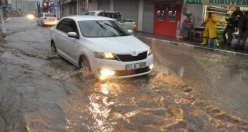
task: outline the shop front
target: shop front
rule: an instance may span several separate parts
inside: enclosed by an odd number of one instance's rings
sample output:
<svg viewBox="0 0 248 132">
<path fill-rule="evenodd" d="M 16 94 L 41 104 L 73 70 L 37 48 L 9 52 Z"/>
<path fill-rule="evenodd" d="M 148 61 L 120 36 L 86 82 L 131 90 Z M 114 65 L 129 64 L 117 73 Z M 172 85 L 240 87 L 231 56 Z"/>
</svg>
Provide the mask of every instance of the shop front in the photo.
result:
<svg viewBox="0 0 248 132">
<path fill-rule="evenodd" d="M 75 0 L 62 0 L 64 1 L 60 1 L 58 4 L 60 5 L 60 18 L 71 15 L 76 15 L 77 13 L 77 1 Z"/>
<path fill-rule="evenodd" d="M 178 27 L 178 22 L 180 22 L 181 18 L 181 5 L 155 5 L 154 16 L 154 27 L 153 32 L 154 34 L 158 34 L 175 37 L 176 35 L 176 31 Z"/>
<path fill-rule="evenodd" d="M 143 22 L 142 31 L 160 35 L 163 35 L 172 37 L 176 37 L 176 32 L 180 25 L 182 9 L 182 6 L 183 0 L 173 0 L 175 1 L 169 0 L 144 0 L 144 7 Z"/>
<path fill-rule="evenodd" d="M 98 10 L 108 10 L 106 11 L 110 10 L 110 0 L 98 0 Z"/>
<path fill-rule="evenodd" d="M 216 29 L 217 35 L 217 39 L 218 37 L 220 44 L 222 40 L 222 34 L 227 24 L 226 18 L 229 18 L 234 10 L 236 10 L 236 7 L 239 7 L 241 11 L 245 11 L 248 10 L 247 5 L 248 7 L 248 1 L 244 0 L 195 0 L 185 0 L 182 9 L 186 12 L 188 13 L 192 13 L 191 20 L 192 27 L 188 32 L 187 36 L 183 36 L 187 38 L 192 38 L 193 36 L 193 40 L 198 41 L 202 41 L 201 39 L 203 32 L 205 28 L 203 24 L 203 21 L 208 17 L 208 13 L 211 12 L 216 15 L 218 20 L 217 25 L 217 31 Z M 199 35 L 191 34 L 192 30 L 197 32 L 198 34 Z M 182 14 L 182 20 L 186 19 L 186 16 Z"/>
<path fill-rule="evenodd" d="M 132 19 L 135 23 L 136 21 L 137 26 L 139 25 L 138 21 L 139 9 L 139 2 L 140 4 L 139 0 L 113 0 L 113 10 L 115 11 L 119 11 L 121 13 L 121 17 L 125 19 Z"/>
</svg>

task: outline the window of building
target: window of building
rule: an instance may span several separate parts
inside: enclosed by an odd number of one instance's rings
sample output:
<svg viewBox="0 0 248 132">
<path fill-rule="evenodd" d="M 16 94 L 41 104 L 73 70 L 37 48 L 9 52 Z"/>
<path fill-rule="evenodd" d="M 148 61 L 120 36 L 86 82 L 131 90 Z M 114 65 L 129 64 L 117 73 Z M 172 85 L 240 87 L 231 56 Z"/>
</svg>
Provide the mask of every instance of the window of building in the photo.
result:
<svg viewBox="0 0 248 132">
<path fill-rule="evenodd" d="M 157 16 L 157 20 L 164 21 L 164 15 L 165 11 L 163 10 L 158 10 L 157 13 L 156 18 Z"/>
</svg>

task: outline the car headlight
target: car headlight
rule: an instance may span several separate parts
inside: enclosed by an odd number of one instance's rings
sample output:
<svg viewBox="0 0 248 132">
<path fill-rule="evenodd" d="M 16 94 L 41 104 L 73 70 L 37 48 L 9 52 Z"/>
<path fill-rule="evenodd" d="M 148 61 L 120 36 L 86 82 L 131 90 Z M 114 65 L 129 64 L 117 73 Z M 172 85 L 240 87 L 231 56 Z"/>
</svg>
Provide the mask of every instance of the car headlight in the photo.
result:
<svg viewBox="0 0 248 132">
<path fill-rule="evenodd" d="M 94 52 L 96 58 L 101 59 L 114 60 L 118 60 L 114 53 L 100 52 Z"/>
<path fill-rule="evenodd" d="M 150 48 L 147 52 L 147 56 L 151 55 L 152 53 L 152 52 Z"/>
</svg>

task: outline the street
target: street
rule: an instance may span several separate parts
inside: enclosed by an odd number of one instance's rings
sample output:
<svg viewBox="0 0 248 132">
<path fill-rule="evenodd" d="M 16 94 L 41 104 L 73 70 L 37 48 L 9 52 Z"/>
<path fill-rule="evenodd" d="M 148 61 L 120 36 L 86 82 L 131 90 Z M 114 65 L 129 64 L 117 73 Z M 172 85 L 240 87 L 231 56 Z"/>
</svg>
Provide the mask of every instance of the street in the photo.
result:
<svg viewBox="0 0 248 132">
<path fill-rule="evenodd" d="M 21 132 L 26 131 L 31 132 L 42 131 L 72 131 L 76 132 L 93 131 L 121 132 L 126 131 L 158 132 L 163 131 L 214 132 L 237 132 L 248 131 L 248 101 L 246 98 L 248 95 L 247 87 L 248 71 L 248 60 L 239 58 L 232 56 L 226 56 L 207 51 L 190 49 L 169 44 L 142 39 L 141 40 L 151 46 L 155 58 L 154 65 L 155 68 L 149 76 L 145 76 L 126 79 L 115 79 L 103 81 L 99 81 L 93 77 L 91 73 L 81 70 L 51 51 L 50 46 L 50 27 L 45 27 L 37 26 L 36 20 L 28 20 L 23 17 L 16 17 L 6 22 L 7 37 L 0 41 L 0 132 L 4 131 L 9 132 L 14 131 Z"/>
</svg>

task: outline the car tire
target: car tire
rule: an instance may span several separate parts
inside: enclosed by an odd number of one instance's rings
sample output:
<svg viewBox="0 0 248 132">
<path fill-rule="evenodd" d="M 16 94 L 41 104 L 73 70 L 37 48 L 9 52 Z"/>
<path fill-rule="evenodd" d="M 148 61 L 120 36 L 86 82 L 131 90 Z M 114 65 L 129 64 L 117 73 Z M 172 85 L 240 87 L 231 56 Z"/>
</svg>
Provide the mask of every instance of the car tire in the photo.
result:
<svg viewBox="0 0 248 132">
<path fill-rule="evenodd" d="M 55 53 L 57 53 L 57 51 L 55 43 L 52 41 L 51 44 L 51 51 Z"/>
<path fill-rule="evenodd" d="M 91 71 L 90 64 L 87 57 L 85 55 L 81 55 L 79 62 L 79 66 L 81 70 L 83 67 L 85 71 L 86 70 Z"/>
</svg>

